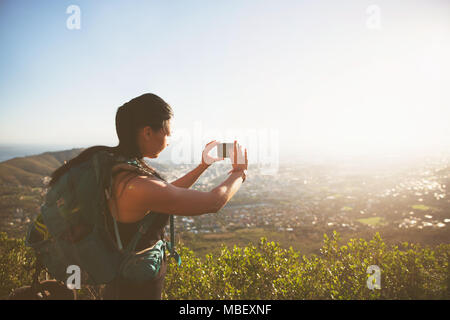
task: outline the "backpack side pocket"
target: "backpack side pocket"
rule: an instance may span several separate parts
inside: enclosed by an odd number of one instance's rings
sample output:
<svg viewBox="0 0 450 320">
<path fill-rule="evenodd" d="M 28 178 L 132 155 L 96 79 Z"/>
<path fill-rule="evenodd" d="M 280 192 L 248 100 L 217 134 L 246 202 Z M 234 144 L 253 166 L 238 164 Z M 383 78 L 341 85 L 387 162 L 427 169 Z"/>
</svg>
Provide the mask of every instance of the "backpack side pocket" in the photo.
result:
<svg viewBox="0 0 450 320">
<path fill-rule="evenodd" d="M 51 276 L 58 280 L 65 282 L 68 276 L 66 272 L 68 267 L 71 263 L 64 254 L 62 248 L 54 238 L 43 239 L 41 234 L 36 229 L 34 224 L 30 225 L 26 240 L 27 245 L 34 249 L 37 258 L 47 270 Z"/>
<path fill-rule="evenodd" d="M 120 271 L 120 275 L 123 280 L 133 283 L 140 283 L 153 280 L 158 276 L 165 255 L 166 247 L 165 241 L 159 240 L 154 246 L 135 253 L 129 253 L 124 259 L 121 265 Z"/>
</svg>

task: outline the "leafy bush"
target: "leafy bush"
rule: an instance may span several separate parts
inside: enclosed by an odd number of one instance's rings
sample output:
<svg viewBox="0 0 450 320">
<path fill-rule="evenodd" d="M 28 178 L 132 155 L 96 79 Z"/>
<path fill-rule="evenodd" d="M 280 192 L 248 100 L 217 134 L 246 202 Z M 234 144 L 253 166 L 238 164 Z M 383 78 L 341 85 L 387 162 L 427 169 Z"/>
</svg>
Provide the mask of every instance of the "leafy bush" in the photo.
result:
<svg viewBox="0 0 450 320">
<path fill-rule="evenodd" d="M 450 299 L 450 281 L 449 262 L 450 244 L 441 244 L 433 249 L 423 248 L 419 245 L 404 243 L 401 247 L 395 246 L 388 248 L 378 233 L 368 243 L 365 239 L 351 240 L 345 245 L 339 247 L 339 236 L 335 231 L 331 238 L 325 235 L 320 255 L 302 256 L 291 248 L 283 249 L 278 244 L 262 238 L 257 247 L 251 244 L 244 248 L 234 247 L 230 249 L 224 246 L 218 256 L 207 255 L 205 260 L 201 261 L 192 251 L 184 247 L 180 250 L 184 262 L 179 268 L 171 261 L 169 265 L 165 285 L 164 298 L 169 299 Z M 368 290 L 367 285 L 368 275 L 367 268 L 371 265 L 378 265 L 381 270 L 381 290 Z"/>
<path fill-rule="evenodd" d="M 335 231 L 331 237 L 324 235 L 323 245 L 319 255 L 302 256 L 291 248 L 285 249 L 278 244 L 262 238 L 257 246 L 250 244 L 244 248 L 222 246 L 220 253 L 215 256 L 209 254 L 203 259 L 198 258 L 193 251 L 184 246 L 178 246 L 183 262 L 178 268 L 171 258 L 168 268 L 163 296 L 164 299 L 450 299 L 449 244 L 442 244 L 432 248 L 406 243 L 399 246 L 388 247 L 377 233 L 372 240 L 353 239 L 343 246 L 339 245 L 339 235 Z M 28 266 L 33 263 L 35 259 L 31 250 L 25 247 L 23 239 L 8 239 L 5 233 L 0 233 L 0 297 L 7 295 L 13 289 L 31 283 L 32 272 Z M 378 265 L 381 270 L 381 290 L 371 290 L 367 289 L 367 268 L 371 265 Z M 83 288 L 78 296 L 83 296 Z"/>
<path fill-rule="evenodd" d="M 0 298 L 7 296 L 11 291 L 12 289 L 31 284 L 33 273 L 32 267 L 35 261 L 34 255 L 31 249 L 25 246 L 24 239 L 15 239 L 7 237 L 6 233 L 0 232 Z"/>
</svg>

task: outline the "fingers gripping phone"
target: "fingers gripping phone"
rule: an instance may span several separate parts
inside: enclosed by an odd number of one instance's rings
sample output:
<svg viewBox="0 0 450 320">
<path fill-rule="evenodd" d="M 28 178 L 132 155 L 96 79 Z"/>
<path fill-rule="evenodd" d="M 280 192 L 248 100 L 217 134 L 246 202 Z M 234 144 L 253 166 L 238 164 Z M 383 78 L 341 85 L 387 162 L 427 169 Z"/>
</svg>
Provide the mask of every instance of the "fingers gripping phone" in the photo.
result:
<svg viewBox="0 0 450 320">
<path fill-rule="evenodd" d="M 234 143 L 221 143 L 217 145 L 217 154 L 218 158 L 230 158 L 233 151 L 234 145 Z"/>
</svg>

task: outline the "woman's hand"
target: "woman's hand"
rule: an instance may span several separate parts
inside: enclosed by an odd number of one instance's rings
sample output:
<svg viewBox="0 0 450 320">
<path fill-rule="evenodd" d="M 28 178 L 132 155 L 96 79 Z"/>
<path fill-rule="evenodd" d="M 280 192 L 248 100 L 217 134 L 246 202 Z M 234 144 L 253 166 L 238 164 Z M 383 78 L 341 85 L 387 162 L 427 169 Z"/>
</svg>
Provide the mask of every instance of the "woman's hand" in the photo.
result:
<svg viewBox="0 0 450 320">
<path fill-rule="evenodd" d="M 230 152 L 230 158 L 232 162 L 232 165 L 233 169 L 229 172 L 234 171 L 238 171 L 247 170 L 248 166 L 247 150 L 245 147 L 245 153 L 243 153 L 242 148 L 242 146 L 238 144 L 236 140 L 234 142 L 234 146 L 233 151 Z"/>
<path fill-rule="evenodd" d="M 221 143 L 214 140 L 206 144 L 205 148 L 202 153 L 202 161 L 201 165 L 207 166 L 207 167 L 211 165 L 213 163 L 217 161 L 223 160 L 225 158 L 217 158 L 213 157 L 208 154 L 211 150 L 213 148 L 219 144 Z"/>
</svg>

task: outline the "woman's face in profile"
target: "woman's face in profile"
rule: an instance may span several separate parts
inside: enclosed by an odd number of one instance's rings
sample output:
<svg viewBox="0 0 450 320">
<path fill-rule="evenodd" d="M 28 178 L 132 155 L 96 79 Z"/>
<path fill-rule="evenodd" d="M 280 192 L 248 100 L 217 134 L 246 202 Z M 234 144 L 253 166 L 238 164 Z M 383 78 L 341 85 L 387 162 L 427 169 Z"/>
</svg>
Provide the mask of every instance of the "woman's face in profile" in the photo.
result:
<svg viewBox="0 0 450 320">
<path fill-rule="evenodd" d="M 169 138 L 167 138 L 171 136 L 171 132 L 170 121 L 167 125 L 167 131 L 164 127 L 155 133 L 149 126 L 147 130 L 149 134 L 145 144 L 144 151 L 143 153 L 145 157 L 153 158 L 157 158 L 160 153 L 169 145 Z"/>
<path fill-rule="evenodd" d="M 161 133 L 163 136 L 163 146 L 164 146 L 162 150 L 161 151 L 166 148 L 169 144 L 169 140 L 171 135 L 171 126 L 170 119 L 167 124 L 167 130 L 163 129 L 161 129 Z"/>
</svg>

